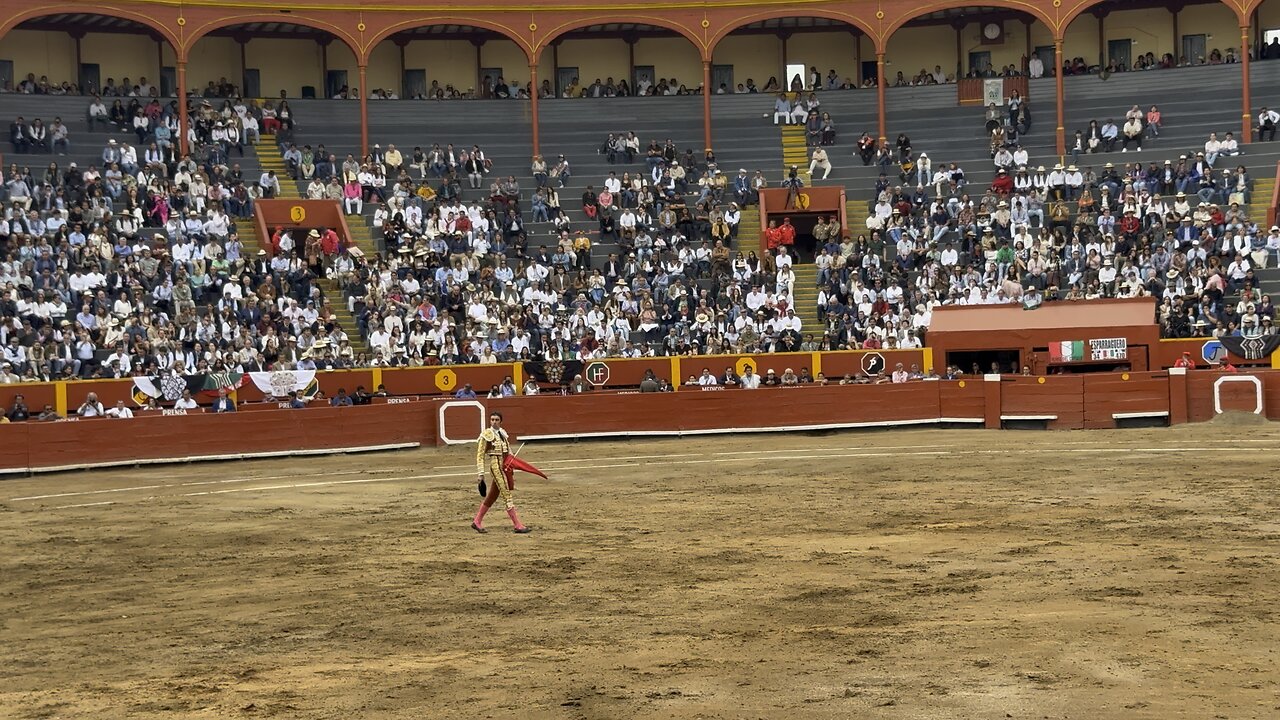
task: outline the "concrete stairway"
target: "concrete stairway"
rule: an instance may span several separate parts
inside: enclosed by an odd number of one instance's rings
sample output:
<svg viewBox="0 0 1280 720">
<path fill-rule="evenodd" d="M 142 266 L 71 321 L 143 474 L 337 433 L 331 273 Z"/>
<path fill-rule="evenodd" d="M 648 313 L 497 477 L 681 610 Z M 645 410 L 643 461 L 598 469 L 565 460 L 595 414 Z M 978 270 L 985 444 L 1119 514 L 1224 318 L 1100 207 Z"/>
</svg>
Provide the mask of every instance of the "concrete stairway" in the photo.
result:
<svg viewBox="0 0 1280 720">
<path fill-rule="evenodd" d="M 745 255 L 751 250 L 756 250 L 759 256 L 760 238 L 760 219 L 758 206 L 754 205 L 741 210 L 741 216 L 736 246 L 735 250 L 741 250 Z"/>
<path fill-rule="evenodd" d="M 812 333 L 817 340 L 822 334 L 822 328 L 817 313 L 817 270 L 813 263 L 793 265 L 796 277 L 794 289 L 794 305 L 797 317 L 802 321 L 802 333 L 806 335 Z"/>
<path fill-rule="evenodd" d="M 255 155 L 263 172 L 274 171 L 280 183 L 280 191 L 278 199 L 300 199 L 304 196 L 300 191 L 299 184 L 290 178 L 287 167 L 279 148 L 274 135 L 264 135 L 262 143 L 254 148 Z"/>
<path fill-rule="evenodd" d="M 1264 233 L 1267 229 L 1266 220 L 1271 203 L 1276 181 L 1274 174 L 1267 175 L 1255 173 L 1248 211 L 1249 217 L 1257 223 Z"/>
<path fill-rule="evenodd" d="M 870 213 L 869 204 L 865 197 L 859 198 L 847 194 L 846 199 L 846 226 L 852 238 L 856 240 L 859 235 L 867 232 L 866 222 Z"/>
<path fill-rule="evenodd" d="M 280 181 L 280 192 L 277 199 L 303 199 L 301 184 L 290 177 L 275 136 L 263 135 L 262 143 L 254 149 L 258 161 L 264 172 L 273 169 Z M 330 278 L 317 278 L 316 285 L 321 289 L 322 295 L 328 301 L 333 313 L 335 322 L 351 338 L 353 348 L 367 348 L 367 344 L 359 336 L 355 319 L 348 308 L 346 299 L 338 281 Z M 352 239 L 370 259 L 375 255 L 375 248 L 366 224 L 358 219 L 354 224 L 349 222 Z M 256 240 L 256 227 L 253 231 Z"/>
<path fill-rule="evenodd" d="M 782 176 L 786 177 L 792 165 L 796 165 L 806 185 L 810 184 L 808 150 L 804 126 L 792 124 L 781 126 L 783 158 Z"/>
</svg>

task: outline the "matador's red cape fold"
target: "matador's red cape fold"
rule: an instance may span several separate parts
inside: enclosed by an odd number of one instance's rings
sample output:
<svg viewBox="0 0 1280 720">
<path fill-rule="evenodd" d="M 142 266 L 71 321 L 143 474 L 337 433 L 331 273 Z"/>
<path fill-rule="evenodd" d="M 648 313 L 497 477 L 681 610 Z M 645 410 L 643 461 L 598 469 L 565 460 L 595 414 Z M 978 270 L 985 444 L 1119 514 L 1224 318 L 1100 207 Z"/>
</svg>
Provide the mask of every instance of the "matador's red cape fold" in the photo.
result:
<svg viewBox="0 0 1280 720">
<path fill-rule="evenodd" d="M 503 470 L 509 482 L 513 480 L 514 471 L 517 470 L 547 478 L 544 472 L 514 455 L 508 454 L 504 461 Z"/>
</svg>

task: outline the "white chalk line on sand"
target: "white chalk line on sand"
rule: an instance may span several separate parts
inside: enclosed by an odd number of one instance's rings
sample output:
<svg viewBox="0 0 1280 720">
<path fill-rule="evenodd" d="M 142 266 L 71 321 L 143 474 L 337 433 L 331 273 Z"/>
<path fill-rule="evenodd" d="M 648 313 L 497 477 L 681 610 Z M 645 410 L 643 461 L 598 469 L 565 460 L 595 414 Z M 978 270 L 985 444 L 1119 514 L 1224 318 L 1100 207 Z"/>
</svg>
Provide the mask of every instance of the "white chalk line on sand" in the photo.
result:
<svg viewBox="0 0 1280 720">
<path fill-rule="evenodd" d="M 179 483 L 135 486 L 87 491 L 70 492 L 10 498 L 10 501 L 26 501 L 113 493 L 163 488 L 249 482 L 263 480 L 271 480 L 300 477 L 299 474 L 226 479 Z M 300 475 L 307 477 L 317 477 L 390 472 L 381 470 L 352 470 Z"/>
<path fill-rule="evenodd" d="M 1188 446 L 1184 447 L 1142 447 L 1045 449 L 917 450 L 898 452 L 895 448 L 869 452 L 825 453 L 822 458 L 841 459 L 955 455 L 961 456 L 992 455 L 1123 453 L 1167 453 L 1171 454 L 1220 450 L 1225 447 Z M 39 508 L 49 510 L 103 506 L 142 502 L 169 497 L 198 497 L 279 490 L 300 489 L 389 482 L 471 477 L 473 472 L 469 471 L 437 473 L 405 476 L 369 477 L 346 480 L 283 483 L 274 485 L 233 488 L 192 492 L 169 496 L 153 496 Z M 772 454 L 765 458 L 751 456 L 729 457 L 703 457 L 696 459 L 670 460 L 642 463 L 629 462 L 613 463 L 600 461 L 627 459 L 634 456 L 604 457 L 594 461 L 590 458 L 561 459 L 561 462 L 575 462 L 588 464 L 556 467 L 555 472 L 570 472 L 580 470 L 598 471 L 604 469 L 729 463 L 747 461 L 771 462 L 813 459 L 813 454 Z M 106 492 L 120 493 L 129 491 L 189 486 L 197 483 L 178 483 L 167 485 L 155 485 L 18 498 L 13 501 L 100 494 Z M 357 474 L 365 471 L 334 472 L 232 479 L 212 482 L 249 482 L 288 477 L 299 478 Z M 374 471 L 382 474 L 390 471 Z"/>
<path fill-rule="evenodd" d="M 240 483 L 278 479 L 309 477 L 323 477 L 360 474 L 378 474 L 390 472 L 385 470 L 354 470 L 328 473 L 309 473 L 228 479 L 208 481 L 149 485 L 17 497 L 8 499 L 10 502 L 31 501 L 60 498 L 88 496 L 145 490 L 216 484 Z M 710 462 L 727 462 L 749 459 L 733 457 L 711 460 L 703 453 L 681 454 L 618 456 L 605 457 L 600 460 L 648 460 L 695 457 L 704 459 L 684 461 L 689 464 L 698 464 Z M 955 447 L 951 445 L 896 446 L 872 453 L 861 452 L 836 457 L 876 457 L 886 453 L 894 456 L 902 453 L 892 452 L 903 448 L 945 447 Z M 558 470 L 581 469 L 561 466 L 557 464 L 588 462 L 589 458 L 539 460 L 541 467 Z M 468 476 L 470 472 L 401 477 L 398 479 L 423 479 Z M 771 454 L 777 450 L 761 451 L 729 451 L 712 453 L 719 456 Z M 605 464 L 594 464 L 584 467 L 603 468 L 629 467 L 634 463 Z M 186 497 L 226 493 L 231 491 L 207 491 L 180 495 Z M 473 465 L 440 466 L 440 470 L 471 469 Z M 265 486 L 259 489 L 276 489 L 299 486 L 296 483 L 274 486 Z M 944 455 L 947 451 L 930 451 L 916 454 Z M 784 459 L 806 459 L 805 455 L 792 455 Z M 797 449 L 801 452 L 821 450 L 821 448 Z M 657 463 L 672 466 L 680 462 Z"/>
<path fill-rule="evenodd" d="M 623 455 L 603 457 L 603 460 L 663 460 L 669 457 L 706 457 L 708 452 L 665 452 L 661 455 Z M 719 452 L 713 452 L 709 455 L 770 455 L 778 450 L 727 450 Z M 878 450 L 914 450 L 925 447 L 960 447 L 953 445 L 891 445 Z M 559 462 L 583 462 L 586 457 L 566 457 L 566 459 L 538 460 L 540 467 L 555 466 Z M 467 468 L 474 468 L 474 465 L 440 465 L 438 470 L 461 470 Z"/>
</svg>

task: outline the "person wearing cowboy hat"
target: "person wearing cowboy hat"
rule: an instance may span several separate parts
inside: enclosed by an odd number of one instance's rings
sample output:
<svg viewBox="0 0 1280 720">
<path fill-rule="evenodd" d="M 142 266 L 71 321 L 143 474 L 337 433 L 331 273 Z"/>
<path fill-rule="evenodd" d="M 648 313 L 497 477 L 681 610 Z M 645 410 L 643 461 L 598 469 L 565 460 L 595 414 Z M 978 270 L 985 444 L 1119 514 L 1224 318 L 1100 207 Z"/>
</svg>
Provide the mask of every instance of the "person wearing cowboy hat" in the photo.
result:
<svg viewBox="0 0 1280 720">
<path fill-rule="evenodd" d="M 1047 177 L 1046 181 L 1049 191 L 1053 193 L 1054 200 L 1063 200 L 1067 199 L 1067 183 L 1065 167 L 1060 163 L 1054 165 L 1052 170 Z"/>
<path fill-rule="evenodd" d="M 1067 199 L 1074 200 L 1078 199 L 1085 184 L 1084 176 L 1075 164 L 1068 166 L 1065 172 L 1065 180 L 1067 188 Z"/>
</svg>

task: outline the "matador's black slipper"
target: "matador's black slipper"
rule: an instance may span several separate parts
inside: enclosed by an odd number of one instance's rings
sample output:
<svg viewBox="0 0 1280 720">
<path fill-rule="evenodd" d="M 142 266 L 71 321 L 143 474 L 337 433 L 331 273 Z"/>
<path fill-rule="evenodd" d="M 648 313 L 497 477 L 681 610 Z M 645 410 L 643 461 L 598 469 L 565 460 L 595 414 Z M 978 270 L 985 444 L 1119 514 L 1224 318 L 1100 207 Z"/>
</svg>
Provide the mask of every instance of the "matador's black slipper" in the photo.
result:
<svg viewBox="0 0 1280 720">
<path fill-rule="evenodd" d="M 472 529 L 479 533 L 484 534 L 488 532 L 485 528 L 478 526 L 474 521 L 471 525 Z"/>
<path fill-rule="evenodd" d="M 519 534 L 526 534 L 531 533 L 533 529 L 530 527 L 524 527 L 522 528 L 514 529 L 514 533 Z"/>
</svg>

